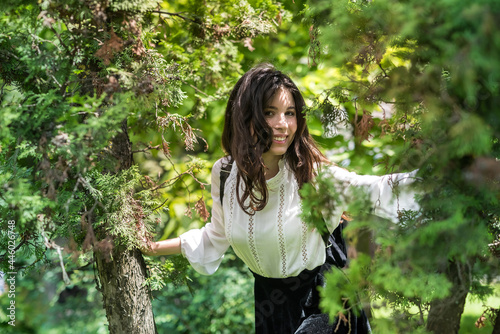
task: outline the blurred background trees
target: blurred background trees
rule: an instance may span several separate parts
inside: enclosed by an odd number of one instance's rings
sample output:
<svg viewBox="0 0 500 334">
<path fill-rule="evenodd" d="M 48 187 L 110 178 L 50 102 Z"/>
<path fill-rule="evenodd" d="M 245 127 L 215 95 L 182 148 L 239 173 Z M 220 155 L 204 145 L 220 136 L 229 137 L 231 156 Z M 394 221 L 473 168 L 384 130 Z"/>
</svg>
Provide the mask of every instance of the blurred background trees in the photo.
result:
<svg viewBox="0 0 500 334">
<path fill-rule="evenodd" d="M 493 282 L 498 276 L 500 118 L 497 112 L 500 40 L 498 36 L 499 8 L 495 1 L 435 1 L 427 4 L 414 1 L 296 1 L 277 3 L 270 1 L 192 1 L 71 0 L 41 1 L 7 1 L 1 9 L 0 42 L 0 170 L 1 252 L 3 271 L 7 273 L 7 220 L 16 220 L 17 309 L 15 329 L 7 324 L 7 294 L 0 295 L 2 330 L 18 333 L 102 333 L 117 331 L 102 307 L 127 307 L 130 315 L 148 311 L 149 326 L 141 326 L 146 333 L 155 329 L 160 333 L 249 333 L 253 332 L 252 277 L 231 252 L 215 275 L 206 278 L 193 272 L 180 257 L 143 260 L 136 248 L 139 238 L 168 238 L 204 224 L 210 208 L 209 177 L 211 164 L 221 156 L 220 137 L 227 94 L 242 73 L 258 62 L 269 61 L 294 78 L 307 99 L 310 131 L 334 162 L 360 173 L 381 174 L 418 168 L 425 195 L 419 199 L 424 213 L 402 212 L 399 226 L 383 221 L 350 208 L 357 214 L 348 231 L 352 243 L 358 243 L 360 229 L 375 240 L 377 252 L 353 258 L 347 271 L 351 285 L 337 287 L 338 278 L 332 275 L 326 296 L 335 301 L 339 292 L 362 291 L 372 303 L 376 333 L 457 332 L 467 294 L 484 299 L 495 293 Z M 125 289 L 142 302 L 118 304 L 116 289 Z M 481 322 L 491 326 L 500 305 L 487 305 Z M 122 281 L 130 262 L 137 264 L 131 279 Z M 325 302 L 324 309 L 336 315 L 338 304 Z M 383 309 L 385 321 L 376 318 Z"/>
</svg>

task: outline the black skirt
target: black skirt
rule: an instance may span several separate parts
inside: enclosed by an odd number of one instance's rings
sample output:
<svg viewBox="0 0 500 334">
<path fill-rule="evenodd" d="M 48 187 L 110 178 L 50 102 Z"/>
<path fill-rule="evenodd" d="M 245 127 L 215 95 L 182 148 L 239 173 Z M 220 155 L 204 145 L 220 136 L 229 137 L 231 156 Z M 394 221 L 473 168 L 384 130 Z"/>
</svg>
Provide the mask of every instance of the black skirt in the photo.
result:
<svg viewBox="0 0 500 334">
<path fill-rule="evenodd" d="M 321 334 L 331 333 L 340 334 L 346 333 L 355 334 L 371 333 L 370 326 L 366 317 L 362 310 L 359 317 L 353 313 L 349 315 L 350 322 L 346 324 L 338 319 L 330 323 L 328 315 L 322 314 L 319 308 L 319 286 L 325 286 L 324 273 L 332 268 L 329 264 L 325 264 L 312 270 L 305 270 L 297 276 L 285 278 L 267 278 L 254 273 L 255 280 L 254 284 L 255 304 L 255 324 L 256 334 L 304 334 L 308 333 Z"/>
<path fill-rule="evenodd" d="M 316 282 L 320 267 L 311 271 L 305 269 L 299 276 L 284 278 L 267 278 L 254 273 L 255 280 L 254 284 L 255 304 L 255 325 L 257 334 L 281 333 L 286 334 L 294 333 L 304 319 L 309 315 L 320 313 L 318 307 L 313 304 L 311 299 L 318 295 Z"/>
</svg>

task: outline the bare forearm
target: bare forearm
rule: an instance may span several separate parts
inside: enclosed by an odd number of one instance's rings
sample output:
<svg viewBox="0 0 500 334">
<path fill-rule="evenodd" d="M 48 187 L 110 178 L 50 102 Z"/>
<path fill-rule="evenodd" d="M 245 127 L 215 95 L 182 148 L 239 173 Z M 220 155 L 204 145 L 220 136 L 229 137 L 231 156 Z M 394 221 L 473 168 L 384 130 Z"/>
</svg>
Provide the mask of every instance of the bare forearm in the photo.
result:
<svg viewBox="0 0 500 334">
<path fill-rule="evenodd" d="M 165 255 L 181 254 L 181 244 L 180 239 L 178 236 L 177 238 L 164 240 L 156 242 L 153 242 L 150 249 L 143 250 L 143 253 L 150 256 Z"/>
</svg>

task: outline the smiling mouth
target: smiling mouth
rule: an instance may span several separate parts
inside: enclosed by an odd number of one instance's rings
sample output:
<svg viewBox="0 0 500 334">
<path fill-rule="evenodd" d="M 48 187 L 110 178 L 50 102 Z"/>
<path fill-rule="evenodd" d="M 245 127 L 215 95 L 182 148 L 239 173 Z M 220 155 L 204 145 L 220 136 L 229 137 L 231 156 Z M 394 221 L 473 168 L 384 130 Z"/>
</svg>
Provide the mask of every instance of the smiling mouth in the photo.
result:
<svg viewBox="0 0 500 334">
<path fill-rule="evenodd" d="M 278 143 L 282 143 L 286 142 L 287 136 L 273 136 L 273 141 Z"/>
</svg>

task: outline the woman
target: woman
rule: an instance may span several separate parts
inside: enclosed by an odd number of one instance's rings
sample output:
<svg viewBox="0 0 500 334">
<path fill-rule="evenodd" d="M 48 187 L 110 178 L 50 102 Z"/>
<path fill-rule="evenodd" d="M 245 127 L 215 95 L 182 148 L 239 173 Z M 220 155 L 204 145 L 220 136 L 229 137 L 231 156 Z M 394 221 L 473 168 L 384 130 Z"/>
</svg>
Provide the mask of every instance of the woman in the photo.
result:
<svg viewBox="0 0 500 334">
<path fill-rule="evenodd" d="M 410 174 L 393 174 L 382 177 L 374 176 L 360 176 L 329 163 L 319 150 L 308 131 L 303 113 L 304 99 L 291 79 L 267 63 L 249 70 L 235 85 L 227 104 L 222 143 L 227 155 L 215 163 L 212 170 L 211 191 L 213 200 L 212 221 L 200 229 L 190 230 L 177 238 L 153 243 L 146 255 L 165 255 L 182 253 L 197 271 L 203 274 L 213 274 L 217 269 L 226 250 L 231 246 L 237 255 L 248 265 L 255 278 L 255 324 L 257 333 L 294 333 L 307 316 L 319 313 L 317 302 L 311 303 L 310 296 L 316 292 L 317 277 L 321 267 L 325 262 L 325 245 L 319 232 L 305 224 L 300 218 L 301 204 L 299 190 L 304 184 L 312 181 L 320 167 L 341 183 L 340 192 L 347 195 L 353 188 L 362 187 L 369 192 L 376 214 L 396 221 L 398 208 L 415 209 L 411 194 L 401 190 L 397 203 L 393 202 L 392 187 L 395 181 L 400 187 L 411 183 L 413 178 Z M 343 208 L 338 207 L 338 215 L 327 221 L 328 229 L 332 232 L 339 223 Z M 221 193 L 221 170 L 227 170 L 228 174 Z"/>
</svg>

